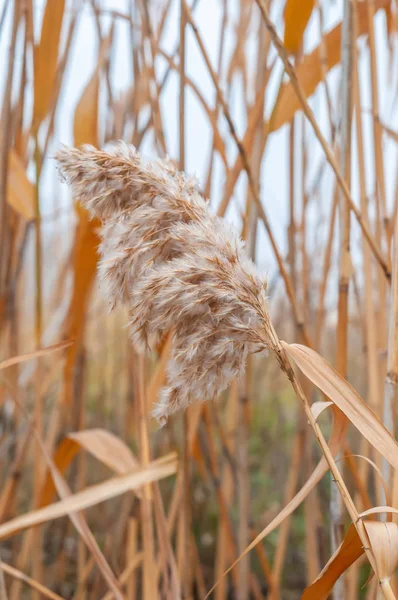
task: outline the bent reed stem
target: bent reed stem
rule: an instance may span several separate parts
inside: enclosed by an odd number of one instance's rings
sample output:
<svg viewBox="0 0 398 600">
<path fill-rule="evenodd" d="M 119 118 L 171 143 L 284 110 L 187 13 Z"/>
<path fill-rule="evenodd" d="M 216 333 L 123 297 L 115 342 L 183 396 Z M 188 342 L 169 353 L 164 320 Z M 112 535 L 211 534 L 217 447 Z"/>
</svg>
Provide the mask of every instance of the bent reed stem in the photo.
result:
<svg viewBox="0 0 398 600">
<path fill-rule="evenodd" d="M 291 384 L 297 397 L 301 403 L 321 450 L 333 476 L 334 480 L 337 485 L 347 510 L 361 540 L 367 557 L 372 568 L 378 579 L 378 573 L 375 558 L 371 549 L 371 544 L 362 519 L 360 516 L 334 459 L 327 442 L 311 410 L 310 404 L 294 371 L 291 363 L 272 324 L 271 319 L 268 318 L 266 335 L 270 341 L 270 346 L 275 354 L 282 371 L 285 373 Z M 386 600 L 391 600 L 395 597 L 388 580 L 378 581 L 378 582 L 383 595 Z"/>
</svg>

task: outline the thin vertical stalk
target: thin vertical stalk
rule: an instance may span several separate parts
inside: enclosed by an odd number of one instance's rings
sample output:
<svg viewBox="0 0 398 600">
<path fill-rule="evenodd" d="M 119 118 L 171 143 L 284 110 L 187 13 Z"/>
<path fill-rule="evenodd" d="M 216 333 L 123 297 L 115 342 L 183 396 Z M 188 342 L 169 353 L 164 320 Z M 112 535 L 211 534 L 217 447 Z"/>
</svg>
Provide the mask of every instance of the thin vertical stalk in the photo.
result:
<svg viewBox="0 0 398 600">
<path fill-rule="evenodd" d="M 367 378 L 369 389 L 367 399 L 374 411 L 378 405 L 379 383 L 379 374 L 377 352 L 377 344 L 375 310 L 374 303 L 374 287 L 372 281 L 372 258 L 370 250 L 362 236 L 363 273 L 364 281 L 364 311 L 365 315 L 364 324 L 365 345 L 366 349 L 365 356 L 367 368 Z M 363 142 L 362 119 L 358 55 L 358 51 L 354 47 L 354 58 L 355 62 L 354 71 L 354 96 L 356 127 L 359 189 L 361 211 L 365 221 L 369 223 L 368 206 L 368 200 L 366 194 L 364 146 Z M 349 574 L 347 596 L 349 600 L 357 596 L 359 573 L 359 565 L 354 565 Z M 363 461 L 359 471 L 362 481 L 366 481 L 368 471 L 367 462 Z M 365 440 L 361 443 L 361 455 L 367 455 L 369 446 Z"/>
<path fill-rule="evenodd" d="M 387 372 L 384 385 L 384 397 L 383 420 L 384 424 L 393 436 L 394 435 L 396 412 L 396 408 L 398 381 L 398 213 L 395 217 L 395 222 L 393 242 L 392 281 L 390 300 L 389 331 L 387 359 Z M 391 468 L 385 459 L 383 462 L 383 474 L 388 484 L 391 485 Z"/>
<path fill-rule="evenodd" d="M 141 503 L 141 519 L 144 557 L 143 568 L 143 589 L 142 600 L 153 600 L 156 596 L 156 580 L 154 577 L 155 568 L 154 557 L 154 537 L 152 507 L 152 495 L 151 484 L 144 485 Z M 140 449 L 140 461 L 143 467 L 150 462 L 150 453 L 145 392 L 145 370 L 144 357 L 135 355 L 136 368 L 135 375 L 137 379 L 138 405 L 137 404 L 138 414 Z"/>
<path fill-rule="evenodd" d="M 248 518 L 250 510 L 250 499 L 248 465 L 249 418 L 248 401 L 248 381 L 246 372 L 245 378 L 240 382 L 238 409 L 239 415 L 237 449 L 237 462 L 238 468 L 237 472 L 238 486 L 237 494 L 238 500 L 239 523 L 238 530 L 238 554 L 242 553 L 249 543 L 249 529 Z M 246 600 L 249 596 L 250 557 L 247 554 L 240 562 L 238 566 L 238 577 L 237 600 Z"/>
<path fill-rule="evenodd" d="M 235 380 L 231 385 L 226 410 L 226 424 L 225 428 L 226 442 L 230 451 L 235 453 L 235 441 L 238 422 L 238 403 L 239 399 L 238 394 L 238 385 Z M 220 517 L 219 521 L 217 537 L 217 550 L 215 564 L 215 580 L 219 580 L 225 569 L 226 563 L 228 556 L 228 546 L 229 540 L 228 531 L 224 524 L 224 522 Z M 234 490 L 233 474 L 230 468 L 225 467 L 222 474 L 221 487 L 221 491 L 227 502 L 227 509 L 229 509 L 233 499 L 233 488 Z M 227 578 L 223 578 L 220 583 L 219 587 L 215 590 L 215 600 L 223 600 L 227 595 Z"/>
<path fill-rule="evenodd" d="M 287 505 L 289 501 L 293 498 L 297 486 L 300 469 L 300 465 L 304 450 L 305 437 L 303 429 L 300 427 L 296 434 L 292 449 L 292 459 L 287 479 L 284 498 L 284 505 Z M 276 588 L 274 592 L 270 597 L 270 600 L 278 600 L 280 593 L 279 587 L 287 548 L 288 537 L 291 523 L 291 515 L 283 521 L 280 527 L 273 565 L 273 575 Z"/>
<path fill-rule="evenodd" d="M 138 524 L 136 518 L 131 518 L 128 520 L 127 533 L 126 562 L 126 566 L 130 565 L 135 558 L 137 554 L 137 542 Z M 128 579 L 126 589 L 126 600 L 136 600 L 136 574 L 133 570 Z"/>
<path fill-rule="evenodd" d="M 0 561 L 0 600 L 7 600 L 8 598 L 7 591 L 5 583 L 4 574 L 1 559 Z"/>
<path fill-rule="evenodd" d="M 364 274 L 364 298 L 366 322 L 365 332 L 366 346 L 366 356 L 369 388 L 368 401 L 373 410 L 377 411 L 379 404 L 379 382 L 380 378 L 377 351 L 377 330 L 375 308 L 374 287 L 373 280 L 372 257 L 368 246 L 362 237 L 363 268 Z M 360 201 L 361 210 L 364 220 L 369 224 L 369 214 L 368 199 L 366 194 L 365 161 L 362 118 L 358 55 L 357 50 L 355 53 L 355 84 L 354 88 L 358 162 L 358 170 Z M 363 461 L 364 469 L 362 473 L 363 477 L 367 471 L 366 461 Z"/>
<path fill-rule="evenodd" d="M 0 247 L 1 251 L 0 270 L 0 298 L 3 294 L 6 286 L 7 269 L 9 254 L 9 233 L 8 229 L 9 225 L 7 197 L 8 159 L 11 142 L 12 123 L 11 116 L 12 88 L 14 72 L 16 39 L 20 15 L 20 0 L 14 0 L 14 7 L 11 33 L 7 64 L 8 64 L 6 81 L 3 98 L 2 110 L 0 148 Z"/>
<path fill-rule="evenodd" d="M 336 369 L 343 377 L 347 379 L 348 359 L 349 295 L 349 284 L 352 272 L 352 268 L 350 252 L 350 210 L 341 193 L 339 203 L 339 216 L 340 220 L 339 235 L 339 271 L 338 294 L 338 310 L 336 360 Z M 348 188 L 350 187 L 351 135 L 353 63 L 353 9 L 351 0 L 345 0 L 342 30 L 341 50 L 342 62 L 342 108 L 340 132 L 340 169 Z M 331 552 L 335 552 L 342 542 L 344 534 L 343 508 L 341 495 L 332 481 L 331 486 L 330 513 L 331 529 Z M 344 587 L 344 580 L 342 576 L 336 583 L 333 594 L 334 600 L 343 600 L 345 596 Z"/>
<path fill-rule="evenodd" d="M 84 349 L 82 349 L 78 358 L 78 376 L 75 378 L 77 391 L 75 395 L 75 403 L 76 411 L 78 416 L 77 421 L 77 430 L 85 430 L 86 424 L 85 395 L 84 397 L 86 373 L 86 358 Z M 87 586 L 82 576 L 88 556 L 87 547 L 83 539 L 79 535 L 78 544 L 78 554 L 77 558 L 78 566 L 78 589 L 76 593 L 79 600 L 87 600 Z M 87 456 L 83 453 L 78 457 L 77 480 L 78 489 L 81 490 L 85 488 L 87 475 Z"/>
<path fill-rule="evenodd" d="M 159 149 L 162 154 L 166 154 L 166 146 L 162 124 L 159 97 L 159 90 L 156 80 L 154 63 L 156 54 L 155 37 L 152 29 L 147 0 L 142 0 L 142 6 L 143 22 L 150 49 L 150 57 L 149 70 L 151 75 L 152 81 L 150 81 L 150 93 L 149 93 L 152 112 L 152 116 L 156 135 L 156 139 L 159 144 Z"/>
<path fill-rule="evenodd" d="M 378 71 L 376 53 L 374 26 L 375 0 L 367 0 L 368 24 L 368 39 L 370 54 L 371 94 L 372 98 L 373 126 L 373 140 L 375 167 L 375 182 L 378 202 L 380 206 L 380 213 L 388 233 L 388 219 L 386 205 L 385 178 L 383 162 L 382 141 L 382 131 L 379 116 L 379 99 L 377 75 Z"/>
<path fill-rule="evenodd" d="M 296 291 L 296 232 L 295 209 L 295 130 L 295 120 L 294 117 L 290 124 L 289 141 L 289 215 L 288 238 L 288 259 L 290 270 L 290 275 L 293 285 Z"/>
<path fill-rule="evenodd" d="M 223 15 L 221 27 L 221 32 L 218 52 L 217 69 L 220 78 L 221 78 L 225 45 L 225 39 L 227 30 L 228 18 L 228 4 L 227 0 L 223 0 Z M 211 194 L 213 172 L 214 168 L 215 150 L 215 137 L 213 132 L 213 142 L 209 159 L 209 165 L 207 173 L 206 184 L 204 190 L 204 197 L 209 198 Z M 216 98 L 216 104 L 215 113 L 216 111 L 215 121 L 217 124 L 219 113 L 219 105 L 218 98 Z"/>
<path fill-rule="evenodd" d="M 182 416 L 183 424 L 183 450 L 182 455 L 183 463 L 182 467 L 183 471 L 183 484 L 182 507 L 180 518 L 181 530 L 180 529 L 181 541 L 179 548 L 179 564 L 182 587 L 182 596 L 184 600 L 191 598 L 192 593 L 191 526 L 190 504 L 191 500 L 190 461 L 189 434 L 189 419 L 190 413 L 187 409 Z M 185 88 L 186 80 L 185 76 L 186 54 L 186 20 L 183 0 L 180 0 L 180 34 L 179 57 L 179 167 L 181 171 L 185 171 Z"/>
<path fill-rule="evenodd" d="M 41 224 L 40 197 L 40 189 L 41 163 L 37 132 L 35 138 L 35 154 L 36 174 L 35 197 L 35 286 L 36 290 L 35 301 L 35 342 L 37 351 L 41 348 L 42 324 L 42 247 Z M 36 364 L 35 381 L 35 394 L 34 419 L 37 430 L 38 436 L 42 438 L 43 430 L 43 396 L 41 390 L 42 379 L 43 375 L 42 367 L 42 363 L 39 359 Z M 32 543 L 35 549 L 32 559 L 32 571 L 34 579 L 41 581 L 43 572 L 43 563 L 41 542 L 42 538 L 40 528 L 35 528 Z M 39 507 L 42 475 L 42 450 L 37 439 L 35 445 L 34 482 L 34 504 L 35 508 Z M 38 592 L 34 591 L 32 595 L 33 600 L 39 600 L 40 596 Z"/>
</svg>

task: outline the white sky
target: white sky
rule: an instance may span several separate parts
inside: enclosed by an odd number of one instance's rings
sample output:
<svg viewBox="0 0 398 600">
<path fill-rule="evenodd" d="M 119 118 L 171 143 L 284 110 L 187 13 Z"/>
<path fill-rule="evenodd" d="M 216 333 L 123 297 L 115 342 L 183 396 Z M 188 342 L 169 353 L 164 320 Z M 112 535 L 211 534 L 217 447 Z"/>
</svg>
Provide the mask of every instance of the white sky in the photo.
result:
<svg viewBox="0 0 398 600">
<path fill-rule="evenodd" d="M 95 24 L 90 6 L 87 2 L 79 19 L 56 120 L 56 143 L 73 143 L 73 118 L 75 107 L 97 59 L 97 38 Z M 281 250 L 286 251 L 286 230 L 288 203 L 288 128 L 284 127 L 269 139 L 262 165 L 261 194 Z M 187 171 L 194 172 L 203 184 L 207 168 L 211 141 L 211 132 L 207 119 L 193 94 L 188 90 L 186 129 Z M 214 67 L 216 67 L 219 38 L 221 32 L 222 0 L 200 0 L 195 13 L 195 19 L 205 43 Z M 131 84 L 128 25 L 118 18 L 116 26 L 115 45 L 112 56 L 113 65 L 112 82 L 121 93 Z M 171 156 L 176 156 L 178 148 L 178 77 L 173 73 L 161 98 L 166 139 Z M 214 105 L 215 95 L 213 86 L 193 35 L 188 27 L 187 40 L 187 73 L 198 85 L 210 105 Z M 50 213 L 65 200 L 67 191 L 59 185 L 52 160 L 46 164 L 45 184 L 41 189 L 43 214 Z M 178 20 L 179 2 L 174 0 L 161 46 L 170 54 L 179 36 Z M 389 67 L 386 42 L 380 38 L 378 46 L 379 90 L 385 90 L 389 73 L 397 73 L 398 69 Z M 246 125 L 241 98 L 241 86 L 236 82 L 230 104 L 239 134 L 243 135 Z M 6 23 L 0 39 L 0 92 L 3 88 L 6 63 L 6 52 L 10 34 L 10 10 L 8 10 Z M 386 143 L 387 163 L 388 201 L 391 206 L 397 150 L 394 145 Z M 365 114 L 366 129 L 367 186 L 370 194 L 374 186 L 372 167 L 371 118 Z M 243 210 L 246 192 L 244 175 L 235 188 L 234 201 L 226 217 L 235 220 L 239 210 Z M 259 237 L 259 263 L 272 273 L 275 264 L 268 242 L 262 233 Z M 230 19 L 226 38 L 228 51 L 226 59 L 233 48 L 233 30 L 239 15 L 237 0 L 228 0 Z M 323 89 L 321 85 L 310 102 L 320 116 L 320 123 L 324 133 L 328 135 Z M 380 94 L 381 120 L 398 130 L 397 121 L 390 105 L 390 96 Z M 367 51 L 364 50 L 361 70 L 363 107 L 370 107 Z M 305 51 L 317 46 L 319 26 L 314 13 L 305 37 Z M 218 160 L 212 193 L 213 205 L 217 205 L 223 190 L 224 172 Z M 340 20 L 342 12 L 342 0 L 330 2 L 326 21 L 328 30 Z M 323 182 L 321 201 L 327 214 L 331 199 L 333 175 L 328 171 Z M 101 7 L 128 13 L 128 0 L 101 0 Z M 312 173 L 317 171 L 322 155 L 317 143 L 311 146 L 313 154 L 309 158 Z M 279 73 L 276 71 L 266 99 L 266 111 L 271 111 Z M 274 2 L 273 16 L 282 35 L 282 3 Z M 36 29 L 38 29 L 45 0 L 35 0 Z M 335 67 L 330 78 L 333 95 L 337 94 L 339 69 Z M 384 36 L 383 15 L 379 12 L 376 31 L 378 37 Z M 237 153 L 232 140 L 228 145 L 228 154 L 231 164 Z M 160 76 L 164 72 L 165 62 L 160 57 L 155 65 Z M 357 201 L 358 189 L 354 168 L 353 193 Z M 149 138 L 142 151 L 153 154 Z M 222 119 L 221 131 L 228 132 L 227 124 Z M 306 137 L 312 140 L 313 134 L 307 128 Z M 104 26 L 109 26 L 109 18 L 103 17 Z M 253 51 L 255 44 L 250 44 L 248 55 Z M 0 15 L 5 0 L 0 0 Z M 336 97 L 335 107 L 340 105 Z M 253 40 L 256 33 L 253 27 Z"/>
</svg>

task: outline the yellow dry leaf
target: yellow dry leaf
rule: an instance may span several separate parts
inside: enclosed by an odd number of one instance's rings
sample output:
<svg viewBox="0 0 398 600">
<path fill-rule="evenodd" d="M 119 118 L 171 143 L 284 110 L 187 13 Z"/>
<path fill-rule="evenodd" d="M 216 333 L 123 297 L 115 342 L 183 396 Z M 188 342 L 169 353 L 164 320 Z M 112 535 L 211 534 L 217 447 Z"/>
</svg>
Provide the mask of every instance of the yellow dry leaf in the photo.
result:
<svg viewBox="0 0 398 600">
<path fill-rule="evenodd" d="M 49 109 L 54 89 L 56 75 L 58 63 L 59 45 L 64 13 L 65 0 L 47 0 L 43 19 L 39 44 L 35 47 L 34 58 L 34 122 L 38 124 L 44 119 Z"/>
<path fill-rule="evenodd" d="M 91 144 L 98 147 L 98 105 L 99 93 L 100 73 L 108 54 L 113 37 L 113 28 L 111 28 L 108 36 L 104 38 L 99 49 L 99 55 L 97 63 L 91 77 L 86 86 L 78 103 L 75 111 L 74 128 L 74 141 L 76 147 L 82 144 Z"/>
<path fill-rule="evenodd" d="M 16 212 L 27 220 L 33 219 L 35 215 L 35 208 L 34 187 L 27 177 L 24 165 L 14 149 L 9 152 L 9 160 L 7 182 L 7 202 Z"/>
<path fill-rule="evenodd" d="M 79 220 L 75 236 L 74 247 L 74 261 L 73 265 L 74 283 L 71 302 L 66 320 L 66 335 L 77 340 L 77 344 L 69 350 L 66 358 L 64 376 L 66 386 L 64 396 L 64 402 L 69 403 L 71 399 L 72 376 L 80 341 L 82 337 L 86 311 L 92 286 L 95 276 L 98 259 L 97 248 L 100 242 L 97 231 L 101 223 L 96 219 L 90 220 L 87 211 L 80 206 L 78 199 L 75 207 Z M 112 40 L 113 29 L 103 41 L 99 51 L 99 59 L 91 77 L 84 90 L 76 108 L 74 123 L 74 140 L 76 146 L 86 143 L 98 146 L 98 117 L 99 83 L 100 71 L 103 65 Z"/>
<path fill-rule="evenodd" d="M 285 23 L 284 44 L 289 53 L 296 54 L 301 47 L 303 35 L 313 10 L 315 4 L 315 0 L 287 0 L 284 13 Z"/>
<path fill-rule="evenodd" d="M 323 78 L 321 59 L 322 55 L 320 45 L 309 54 L 305 55 L 300 63 L 296 68 L 296 72 L 298 79 L 307 98 L 313 94 L 316 88 Z M 270 119 L 270 131 L 276 131 L 283 125 L 291 121 L 296 111 L 301 109 L 301 105 L 290 81 L 283 84 L 278 100 Z M 326 72 L 330 71 L 334 66 L 340 62 L 341 48 L 341 23 L 324 36 L 324 44 L 326 56 Z M 367 5 L 365 2 L 357 3 L 357 36 L 367 33 L 368 29 L 368 20 Z M 375 10 L 388 7 L 389 0 L 375 0 Z"/>
<path fill-rule="evenodd" d="M 302 600 L 320 600 L 327 598 L 334 585 L 337 580 L 364 552 L 361 541 L 353 524 L 351 524 L 342 543 L 337 549 L 317 578 L 310 586 L 306 588 L 302 596 Z"/>
<path fill-rule="evenodd" d="M 74 142 L 76 146 L 86 143 L 98 146 L 98 106 L 99 84 L 99 71 L 97 67 L 84 90 L 75 111 L 74 128 Z"/>
<path fill-rule="evenodd" d="M 79 221 L 75 235 L 73 268 L 74 282 L 71 300 L 65 324 L 65 335 L 76 340 L 75 344 L 69 348 L 66 358 L 64 375 L 66 384 L 64 402 L 68 404 L 71 400 L 71 389 L 73 370 L 77 354 L 79 350 L 91 287 L 95 277 L 98 258 L 97 253 L 97 248 L 99 244 L 99 238 L 96 229 L 100 224 L 96 221 L 90 221 L 86 211 L 77 204 L 76 209 L 79 216 Z"/>
</svg>

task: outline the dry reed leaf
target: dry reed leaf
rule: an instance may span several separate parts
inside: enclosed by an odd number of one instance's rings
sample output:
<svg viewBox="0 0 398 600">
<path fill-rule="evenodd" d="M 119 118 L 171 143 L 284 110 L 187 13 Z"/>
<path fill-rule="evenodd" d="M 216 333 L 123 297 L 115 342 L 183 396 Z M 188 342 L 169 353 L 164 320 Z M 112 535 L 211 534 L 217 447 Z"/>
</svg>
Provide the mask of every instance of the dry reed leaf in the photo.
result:
<svg viewBox="0 0 398 600">
<path fill-rule="evenodd" d="M 398 525 L 394 522 L 366 521 L 364 524 L 370 541 L 373 555 L 374 555 L 377 567 L 377 575 L 380 582 L 390 579 L 398 564 Z"/>
<path fill-rule="evenodd" d="M 68 435 L 69 439 L 74 441 L 100 461 L 119 474 L 125 474 L 135 469 L 139 468 L 139 462 L 125 443 L 119 438 L 108 431 L 103 429 L 94 429 L 90 430 L 84 430 L 72 433 Z"/>
<path fill-rule="evenodd" d="M 323 78 L 323 73 L 321 60 L 322 56 L 321 47 L 319 46 L 309 54 L 304 56 L 302 61 L 296 68 L 296 73 L 299 81 L 307 98 L 313 94 L 316 88 Z M 296 111 L 300 110 L 301 106 L 296 94 L 290 81 L 283 84 L 278 100 L 270 119 L 271 131 L 276 131 L 283 125 L 291 121 Z M 327 60 L 325 67 L 326 72 L 330 71 L 334 66 L 340 62 L 341 48 L 341 23 L 324 36 L 324 43 Z M 356 28 L 358 37 L 368 32 L 368 22 L 367 3 L 361 2 L 357 4 L 357 24 Z M 387 7 L 389 0 L 375 0 L 375 10 Z"/>
<path fill-rule="evenodd" d="M 390 506 L 377 506 L 364 511 L 360 513 L 360 517 L 364 517 L 369 516 L 376 514 L 390 513 L 391 514 L 398 514 L 398 509 L 395 508 Z"/>
<path fill-rule="evenodd" d="M 296 363 L 302 372 L 335 403 L 351 422 L 374 447 L 379 451 L 394 468 L 398 468 L 398 445 L 396 441 L 376 415 L 363 400 L 356 391 L 326 360 L 313 350 L 305 346 L 297 344 L 289 344 L 282 342 L 283 347 L 287 353 Z"/>
<path fill-rule="evenodd" d="M 55 344 L 34 352 L 10 358 L 0 362 L 0 370 L 4 369 L 19 363 L 38 358 L 45 355 L 65 348 L 73 344 L 73 341 L 67 340 L 69 341 L 62 342 Z"/>
<path fill-rule="evenodd" d="M 319 401 L 315 401 L 311 406 L 311 410 L 314 416 L 315 420 L 318 420 L 319 416 L 323 413 L 322 412 L 331 406 L 333 406 L 333 402 Z"/>
<path fill-rule="evenodd" d="M 290 53 L 294 54 L 298 52 L 301 46 L 304 33 L 312 13 L 315 4 L 315 0 L 287 0 L 285 7 L 284 16 L 285 21 L 284 44 L 286 48 Z"/>
<path fill-rule="evenodd" d="M 58 62 L 60 36 L 62 27 L 64 12 L 65 0 L 47 0 L 42 25 L 39 45 L 35 46 L 34 57 L 34 122 L 38 126 L 45 117 L 49 109 L 54 89 Z"/>
<path fill-rule="evenodd" d="M 302 600 L 321 600 L 327 598 L 337 580 L 364 552 L 363 545 L 353 524 L 351 524 L 342 543 L 333 555 L 318 577 L 303 593 Z M 378 577 L 380 581 L 389 580 L 398 563 L 398 525 L 394 523 L 385 523 L 377 521 L 365 521 L 364 525 L 370 541 L 373 554 L 374 554 L 378 571 Z"/>
<path fill-rule="evenodd" d="M 164 478 L 176 473 L 177 469 L 177 458 L 174 452 L 161 459 L 157 460 L 134 472 L 109 479 L 102 483 L 92 486 L 65 499 L 34 511 L 25 514 L 0 525 L 0 539 L 4 539 L 14 535 L 21 530 L 64 516 L 69 515 L 88 508 L 138 488 L 144 485 Z"/>
<path fill-rule="evenodd" d="M 62 440 L 55 451 L 53 458 L 54 463 L 60 472 L 64 473 L 80 450 L 84 449 L 115 472 L 119 474 L 125 474 L 139 467 L 139 464 L 131 451 L 123 441 L 111 433 L 103 429 L 92 429 L 72 433 Z M 40 506 L 45 506 L 51 502 L 55 492 L 55 486 L 50 472 L 48 472 L 45 478 L 41 494 Z"/>
<path fill-rule="evenodd" d="M 293 498 L 255 538 L 216 582 L 206 595 L 207 599 L 218 584 L 237 564 L 246 555 L 261 541 L 273 531 L 289 516 L 295 511 L 305 499 L 311 491 L 319 482 L 329 469 L 325 459 L 322 458 L 306 482 Z M 334 417 L 332 433 L 329 441 L 329 445 L 332 455 L 335 456 L 343 444 L 347 432 L 348 420 L 343 412 L 334 407 L 332 408 Z"/>
<path fill-rule="evenodd" d="M 369 498 L 366 489 L 358 473 L 355 463 L 349 459 L 356 458 L 360 458 L 364 460 L 373 468 L 380 479 L 384 490 L 387 502 L 389 504 L 391 503 L 390 494 L 387 483 L 380 470 L 374 461 L 365 456 L 357 454 L 345 454 L 340 460 L 345 460 L 349 461 L 349 466 L 353 476 L 355 484 L 361 494 L 361 496 L 365 506 L 370 506 Z M 311 410 L 316 420 L 318 420 L 319 416 L 329 407 L 334 406 L 336 410 L 340 410 L 330 401 L 316 401 L 311 406 Z"/>
<path fill-rule="evenodd" d="M 74 138 L 76 146 L 85 143 L 98 144 L 98 101 L 100 85 L 100 76 L 98 64 L 92 76 L 86 86 L 76 108 L 74 123 Z"/>
<path fill-rule="evenodd" d="M 19 570 L 1 561 L 0 566 L 3 571 L 9 575 L 25 583 L 34 589 L 41 593 L 41 595 L 52 600 L 64 600 L 61 596 L 55 593 L 34 579 L 28 576 Z"/>
<path fill-rule="evenodd" d="M 387 504 L 391 504 L 391 496 L 388 484 L 385 478 L 382 473 L 381 469 L 377 466 L 375 462 L 366 456 L 358 454 L 353 454 L 349 455 L 345 454 L 340 460 L 348 459 L 352 457 L 359 458 L 366 462 L 372 467 L 376 474 L 379 478 L 383 488 L 385 495 Z M 357 484 L 357 479 L 361 479 L 358 475 L 355 479 L 355 483 Z M 363 486 L 362 480 L 361 485 Z M 389 517 L 386 519 L 389 520 Z M 390 518 L 391 521 L 391 515 Z"/>
<path fill-rule="evenodd" d="M 97 232 L 97 228 L 100 224 L 96 221 L 90 221 L 86 211 L 80 205 L 76 205 L 76 211 L 79 216 L 79 222 L 75 236 L 74 247 L 73 269 L 74 275 L 74 283 L 71 301 L 66 319 L 64 334 L 67 337 L 72 337 L 76 340 L 76 344 L 69 349 L 66 358 L 64 376 L 68 386 L 72 379 L 73 370 L 76 358 L 80 345 L 90 293 L 91 287 L 95 277 L 98 259 L 97 252 L 97 248 L 99 244 L 99 238 Z M 68 392 L 63 400 L 67 403 L 70 401 L 70 395 Z"/>
<path fill-rule="evenodd" d="M 11 150 L 9 153 L 9 157 L 7 183 L 7 202 L 17 213 L 27 220 L 33 219 L 35 215 L 35 209 L 34 186 L 29 180 L 26 174 L 24 164 L 15 151 Z"/>
</svg>

